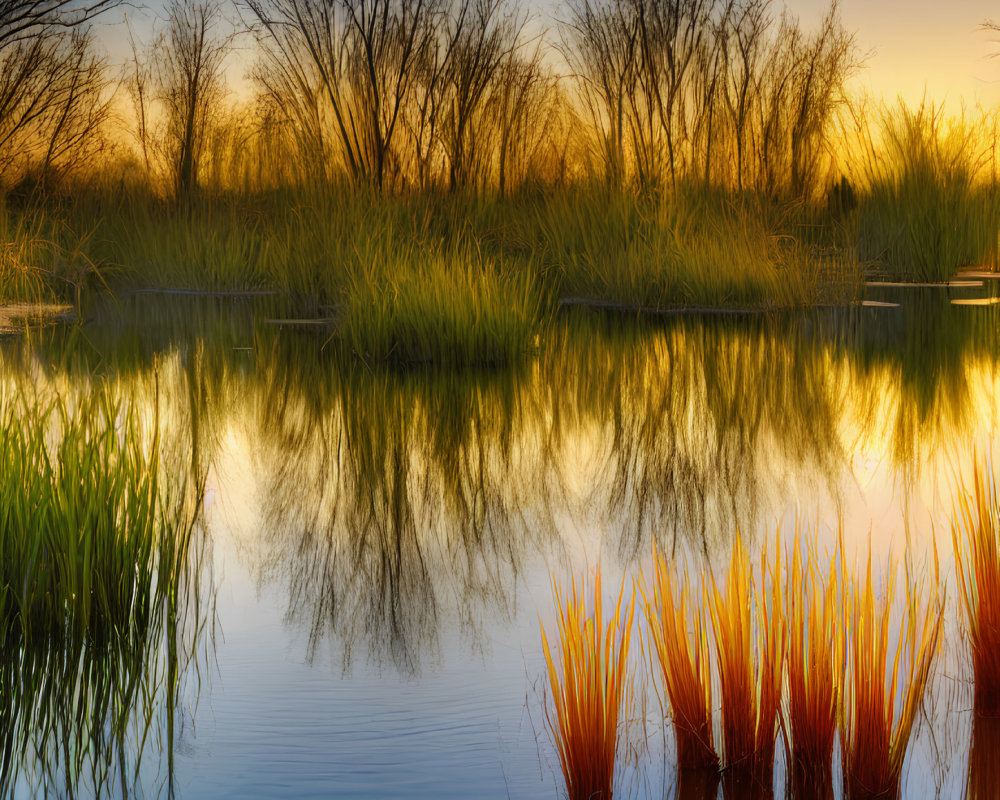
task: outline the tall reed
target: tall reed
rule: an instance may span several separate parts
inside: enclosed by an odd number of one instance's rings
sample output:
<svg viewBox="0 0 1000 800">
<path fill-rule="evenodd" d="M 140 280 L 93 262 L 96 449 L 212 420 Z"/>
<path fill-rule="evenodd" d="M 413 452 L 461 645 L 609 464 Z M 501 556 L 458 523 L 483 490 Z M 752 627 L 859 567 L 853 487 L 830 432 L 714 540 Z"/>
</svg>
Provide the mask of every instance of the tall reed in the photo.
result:
<svg viewBox="0 0 1000 800">
<path fill-rule="evenodd" d="M 838 579 L 836 559 L 832 559 L 825 581 L 815 550 L 815 540 L 806 539 L 807 556 L 804 562 L 798 525 L 792 545 L 794 549 L 786 582 L 785 609 L 788 634 L 787 661 L 787 679 L 788 691 L 785 720 L 785 727 L 790 739 L 789 777 L 792 797 L 833 798 L 833 754 L 837 727 L 839 686 L 842 676 L 845 643 L 839 617 L 840 585 Z"/>
<path fill-rule="evenodd" d="M 723 783 L 728 792 L 760 794 L 768 794 L 771 788 L 778 715 L 782 691 L 785 634 L 780 583 L 776 578 L 780 565 L 780 556 L 777 552 L 772 564 L 765 547 L 760 567 L 758 583 L 753 574 L 747 552 L 738 535 L 732 550 L 728 576 L 722 591 L 714 581 L 710 607 L 718 656 L 725 764 Z"/>
<path fill-rule="evenodd" d="M 516 272 L 510 265 L 487 259 L 473 246 L 417 249 L 406 245 L 374 247 L 370 258 L 359 259 L 348 280 L 340 334 L 350 350 L 364 360 L 409 365 L 432 364 L 450 366 L 511 364 L 527 352 L 542 314 L 540 295 L 530 271 Z"/>
<path fill-rule="evenodd" d="M 654 568 L 651 593 L 642 588 L 645 611 L 655 655 L 654 671 L 658 663 L 672 711 L 679 771 L 717 771 L 719 763 L 713 740 L 711 668 L 708 627 L 703 616 L 704 585 L 699 596 L 695 597 L 693 610 L 689 605 L 691 590 L 687 573 L 678 582 L 674 565 L 654 549 Z"/>
<path fill-rule="evenodd" d="M 625 584 L 621 587 L 615 607 L 605 627 L 600 570 L 595 575 L 589 612 L 585 585 L 572 579 L 568 592 L 553 581 L 553 595 L 558 614 L 558 665 L 553 657 L 543 625 L 541 632 L 554 708 L 546 708 L 546 720 L 556 744 L 569 800 L 609 800 L 613 797 L 614 775 L 619 740 L 620 716 L 631 706 L 632 694 L 627 661 L 635 603 L 634 593 L 623 607 Z"/>
<path fill-rule="evenodd" d="M 913 581 L 906 581 L 905 612 L 897 630 L 898 640 L 894 648 L 890 645 L 893 634 L 892 606 L 895 584 L 895 569 L 888 568 L 880 597 L 876 592 L 869 553 L 864 581 L 844 588 L 842 626 L 848 637 L 847 666 L 841 721 L 842 764 L 846 797 L 850 800 L 898 797 L 902 769 L 915 720 L 934 658 L 940 645 L 943 607 L 935 598 L 920 604 Z"/>
<path fill-rule="evenodd" d="M 952 533 L 956 570 L 965 618 L 971 643 L 974 683 L 974 709 L 977 714 L 1000 716 L 1000 504 L 992 464 L 983 465 L 976 461 L 973 468 L 973 484 L 971 492 L 964 490 L 959 493 L 957 507 L 952 516 Z"/>
</svg>

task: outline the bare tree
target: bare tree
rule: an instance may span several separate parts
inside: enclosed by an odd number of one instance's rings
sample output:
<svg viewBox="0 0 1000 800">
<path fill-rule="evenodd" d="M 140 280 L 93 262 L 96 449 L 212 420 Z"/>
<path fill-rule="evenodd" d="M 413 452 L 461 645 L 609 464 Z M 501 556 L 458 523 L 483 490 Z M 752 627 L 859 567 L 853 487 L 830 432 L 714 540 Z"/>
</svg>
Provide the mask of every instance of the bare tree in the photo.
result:
<svg viewBox="0 0 1000 800">
<path fill-rule="evenodd" d="M 714 174 L 737 188 L 802 195 L 816 182 L 822 147 L 845 81 L 859 62 L 853 38 L 841 25 L 835 1 L 815 32 L 807 32 L 786 12 L 775 18 L 772 0 L 569 0 L 570 19 L 563 29 L 562 45 L 576 78 L 583 104 L 604 140 L 606 172 L 616 182 L 627 174 L 643 187 L 699 178 L 708 184 Z"/>
<path fill-rule="evenodd" d="M 306 182 L 328 183 L 331 178 L 332 145 L 326 129 L 325 100 L 320 73 L 313 61 L 299 58 L 291 52 L 284 56 L 278 47 L 263 49 L 261 58 L 252 70 L 252 78 L 260 91 L 257 102 L 265 118 L 273 120 L 272 131 L 281 130 L 289 153 L 304 170 L 303 177 Z"/>
<path fill-rule="evenodd" d="M 573 72 L 578 79 L 583 105 L 600 137 L 607 176 L 611 183 L 620 185 L 626 176 L 626 136 L 629 126 L 628 111 L 630 100 L 636 91 L 639 29 L 638 22 L 625 4 L 612 0 L 569 0 L 569 21 L 562 27 L 561 48 Z"/>
<path fill-rule="evenodd" d="M 565 124 L 574 118 L 560 94 L 558 78 L 542 66 L 541 46 L 536 46 L 531 52 L 511 52 L 504 62 L 497 81 L 498 89 L 489 107 L 489 113 L 495 122 L 498 154 L 496 184 L 500 194 L 508 194 L 516 187 L 547 173 L 550 178 L 558 179 L 566 174 L 566 150 L 570 138 Z"/>
<path fill-rule="evenodd" d="M 712 183 L 714 159 L 717 152 L 716 144 L 717 132 L 717 114 L 722 112 L 721 103 L 722 87 L 726 74 L 726 43 L 728 27 L 735 9 L 735 0 L 725 0 L 710 23 L 712 29 L 710 35 L 700 43 L 697 52 L 697 62 L 694 68 L 695 76 L 695 92 L 692 131 L 694 148 L 702 153 L 702 180 L 706 186 Z"/>
<path fill-rule="evenodd" d="M 126 63 L 123 81 L 127 93 L 131 101 L 135 118 L 134 136 L 141 149 L 142 157 L 147 176 L 151 175 L 151 123 L 149 116 L 152 86 L 152 72 L 149 59 L 140 52 L 140 46 L 136 41 L 131 27 L 126 19 L 132 58 Z"/>
<path fill-rule="evenodd" d="M 723 85 L 725 105 L 732 134 L 735 159 L 734 170 L 737 188 L 742 190 L 746 181 L 748 149 L 754 146 L 748 139 L 753 136 L 753 116 L 762 78 L 762 68 L 768 45 L 766 36 L 772 24 L 770 13 L 771 0 L 740 0 L 727 24 L 720 29 L 720 48 L 724 55 L 726 70 L 726 79 Z M 772 62 L 769 67 L 772 71 L 776 68 Z"/>
<path fill-rule="evenodd" d="M 419 71 L 419 56 L 430 48 L 441 12 L 440 0 L 246 0 L 267 54 L 266 58 L 287 76 L 286 85 L 309 86 L 317 80 L 338 140 L 339 150 L 349 175 L 356 181 L 366 181 L 381 190 L 397 165 L 394 148 L 402 114 Z"/>
<path fill-rule="evenodd" d="M 484 139 L 475 125 L 476 116 L 486 105 L 492 90 L 496 90 L 502 62 L 517 48 L 523 21 L 515 16 L 516 12 L 503 13 L 503 0 L 464 0 L 459 19 L 471 18 L 455 38 L 450 68 L 446 73 L 450 99 L 445 136 L 450 165 L 449 184 L 452 189 L 472 183 L 474 174 L 483 171 L 490 156 Z"/>
<path fill-rule="evenodd" d="M 637 124 L 642 123 L 649 143 L 644 183 L 657 181 L 660 171 L 656 162 L 659 140 L 663 141 L 666 148 L 666 158 L 671 184 L 675 186 L 682 156 L 680 148 L 687 141 L 690 110 L 685 105 L 693 98 L 692 76 L 705 40 L 711 35 L 712 0 L 633 0 L 638 26 L 641 63 L 638 75 L 642 92 L 632 95 L 644 105 L 637 113 Z"/>
<path fill-rule="evenodd" d="M 0 0 L 0 52 L 21 42 L 32 42 L 44 37 L 79 28 L 99 14 L 121 4 L 124 0 Z"/>
<path fill-rule="evenodd" d="M 189 195 L 197 188 L 199 163 L 212 121 L 225 95 L 223 72 L 224 62 L 229 50 L 229 38 L 220 32 L 221 9 L 216 0 L 172 0 L 167 9 L 167 30 L 158 49 L 160 56 L 154 65 L 157 94 L 165 116 L 164 146 L 177 195 L 181 197 Z"/>
<path fill-rule="evenodd" d="M 64 34 L 20 41 L 0 52 L 0 174 L 9 181 L 33 170 L 49 177 L 56 172 L 67 173 L 85 164 L 105 144 L 100 130 L 110 114 L 111 101 L 106 66 L 103 60 L 93 54 L 89 32 L 76 30 Z"/>
<path fill-rule="evenodd" d="M 791 190 L 796 195 L 803 195 L 810 184 L 815 182 L 818 150 L 823 146 L 827 128 L 836 105 L 842 101 L 842 86 L 847 77 L 857 69 L 860 63 L 853 34 L 847 33 L 839 23 L 837 0 L 833 1 L 818 32 L 804 45 L 793 89 L 790 138 Z"/>
</svg>

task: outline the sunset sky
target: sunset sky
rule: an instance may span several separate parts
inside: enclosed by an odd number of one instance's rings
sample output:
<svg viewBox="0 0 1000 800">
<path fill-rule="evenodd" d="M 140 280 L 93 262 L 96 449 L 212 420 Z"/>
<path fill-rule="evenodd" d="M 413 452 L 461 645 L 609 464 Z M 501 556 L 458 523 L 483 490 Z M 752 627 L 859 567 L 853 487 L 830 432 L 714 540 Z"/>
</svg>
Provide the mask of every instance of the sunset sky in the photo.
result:
<svg viewBox="0 0 1000 800">
<path fill-rule="evenodd" d="M 992 105 L 1000 103 L 1000 58 L 990 58 L 991 53 L 1000 53 L 1000 35 L 981 30 L 982 23 L 991 17 L 1000 20 L 1000 0 L 914 0 L 907 2 L 876 0 L 841 0 L 842 20 L 849 31 L 855 31 L 860 50 L 870 55 L 858 80 L 877 95 L 890 99 L 898 95 L 910 102 L 918 102 L 926 89 L 928 97 L 936 101 L 947 100 L 950 107 L 957 108 L 963 99 L 969 104 L 977 100 Z M 807 29 L 813 28 L 829 6 L 828 0 L 788 0 L 786 7 L 800 18 Z M 112 59 L 120 63 L 129 53 L 124 25 L 104 24 L 103 36 Z M 554 27 L 560 15 L 561 0 L 549 1 L 527 3 L 534 10 L 540 25 Z M 134 27 L 142 37 L 148 32 L 148 22 L 154 13 L 162 14 L 163 2 L 155 1 L 148 8 L 128 10 Z M 237 63 L 230 72 L 231 83 L 240 84 L 237 73 L 244 71 Z M 233 17 L 233 5 L 225 4 L 226 17 Z M 775 2 L 775 12 L 781 8 L 781 2 Z"/>
<path fill-rule="evenodd" d="M 1000 2 L 996 0 L 911 0 L 907 2 L 876 0 L 841 0 L 842 21 L 849 30 L 856 32 L 859 46 L 871 54 L 860 80 L 877 94 L 890 98 L 900 93 L 909 102 L 919 101 L 926 85 L 928 97 L 936 101 L 948 100 L 950 105 L 957 105 L 961 98 L 992 104 L 1000 102 L 1000 58 L 990 58 L 991 53 L 1000 52 L 999 35 L 980 29 L 983 22 L 991 18 L 1000 21 Z M 813 22 L 822 16 L 829 4 L 820 0 L 790 0 L 786 5 L 806 23 Z"/>
</svg>

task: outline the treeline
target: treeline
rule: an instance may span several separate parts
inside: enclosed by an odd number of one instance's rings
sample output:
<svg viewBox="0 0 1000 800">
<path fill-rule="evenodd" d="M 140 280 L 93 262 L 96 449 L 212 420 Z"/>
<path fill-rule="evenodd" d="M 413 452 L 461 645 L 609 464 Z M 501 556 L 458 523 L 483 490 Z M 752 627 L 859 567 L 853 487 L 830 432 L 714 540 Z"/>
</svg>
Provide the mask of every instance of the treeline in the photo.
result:
<svg viewBox="0 0 1000 800">
<path fill-rule="evenodd" d="M 206 188 L 239 187 L 255 190 L 315 182 L 347 182 L 393 193 L 432 189 L 506 194 L 530 183 L 555 184 L 590 178 L 649 191 L 686 182 L 784 196 L 804 196 L 825 189 L 830 177 L 829 147 L 834 116 L 846 81 L 861 63 L 853 36 L 843 28 L 835 0 L 815 29 L 806 29 L 774 0 L 572 0 L 548 29 L 514 0 L 239 0 L 225 8 L 218 0 L 171 0 L 150 36 L 132 36 L 132 58 L 116 70 L 98 52 L 89 24 L 118 0 L 78 6 L 64 0 L 17 0 L 0 6 L 0 170 L 7 186 L 27 175 L 65 175 L 93 168 L 96 154 L 113 148 L 118 165 L 128 162 L 161 191 L 182 197 Z M 248 71 L 253 97 L 238 100 L 227 88 L 226 75 L 238 52 Z"/>
</svg>

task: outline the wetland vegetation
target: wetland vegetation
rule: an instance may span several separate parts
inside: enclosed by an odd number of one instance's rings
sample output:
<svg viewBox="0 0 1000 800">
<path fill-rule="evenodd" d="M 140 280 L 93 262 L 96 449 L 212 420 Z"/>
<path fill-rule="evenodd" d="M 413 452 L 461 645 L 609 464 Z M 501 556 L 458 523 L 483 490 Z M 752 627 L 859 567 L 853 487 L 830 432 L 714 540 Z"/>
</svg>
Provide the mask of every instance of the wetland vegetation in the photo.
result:
<svg viewBox="0 0 1000 800">
<path fill-rule="evenodd" d="M 1000 225 L 994 112 L 972 110 L 953 118 L 928 99 L 916 107 L 864 97 L 849 87 L 866 62 L 834 3 L 813 25 L 805 25 L 773 0 L 602 3 L 570 2 L 554 24 L 509 0 L 342 0 L 258 0 L 236 3 L 237 21 L 215 0 L 176 0 L 155 18 L 128 22 L 130 57 L 118 73 L 101 57 L 91 22 L 115 0 L 87 9 L 31 1 L 30 42 L 0 18 L 0 45 L 10 83 L 0 110 L 0 234 L 0 300 L 69 300 L 86 313 L 93 295 L 141 290 L 272 291 L 285 299 L 281 317 L 326 326 L 343 348 L 367 363 L 496 365 L 526 355 L 562 304 L 598 304 L 631 312 L 694 309 L 759 312 L 859 303 L 866 276 L 918 282 L 946 282 L 962 267 L 992 268 Z M 239 92 L 229 87 L 241 70 L 245 75 Z"/>
<path fill-rule="evenodd" d="M 952 305 L 937 289 L 925 289 L 920 314 L 856 306 L 791 317 L 630 319 L 576 308 L 549 326 L 530 362 L 483 370 L 378 370 L 322 346 L 325 336 L 266 324 L 282 298 L 128 297 L 98 305 L 84 326 L 44 326 L 2 342 L 8 449 L 8 480 L 47 500 L 15 499 L 11 519 L 51 513 L 48 573 L 65 599 L 25 615 L 21 589 L 8 595 L 17 690 L 12 692 L 11 794 L 42 785 L 69 794 L 167 793 L 205 797 L 234 782 L 253 796 L 268 777 L 295 782 L 280 757 L 242 761 L 227 741 L 268 754 L 276 726 L 312 764 L 328 763 L 362 795 L 381 796 L 391 773 L 352 767 L 388 758 L 407 765 L 415 794 L 437 794 L 443 769 L 459 795 L 480 783 L 496 757 L 497 719 L 502 721 L 505 772 L 490 786 L 522 796 L 557 795 L 559 774 L 601 758 L 602 782 L 627 795 L 752 796 L 805 780 L 840 796 L 848 776 L 866 770 L 911 798 L 989 785 L 990 722 L 969 711 L 980 692 L 974 619 L 987 620 L 995 492 L 987 472 L 972 469 L 997 436 L 990 407 L 998 387 L 996 310 Z M 605 618 L 589 620 L 594 587 L 580 577 L 599 561 L 606 576 Z M 614 724 L 610 699 L 593 705 L 613 648 L 621 709 Z M 584 659 L 560 710 L 544 711 L 575 656 Z M 586 705 L 604 730 L 575 739 L 573 704 Z M 317 729 L 380 730 L 375 738 L 309 741 Z M 552 613 L 551 575 L 570 586 L 561 617 Z M 805 509 L 819 520 L 844 519 L 840 530 L 795 521 Z M 265 651 L 288 648 L 303 665 L 274 664 Z M 409 717 L 414 685 L 434 699 Z M 949 334 L 931 348 L 926 320 Z M 251 656 L 234 656 L 245 623 Z M 12 546 L 31 547 L 24 526 L 13 531 Z M 551 664 L 545 662 L 538 617 L 549 635 Z M 192 744 L 206 740 L 217 755 L 205 759 Z M 251 681 L 255 700 L 240 700 L 243 681 Z M 112 529 L 125 535 L 92 551 Z M 951 483 L 959 466 L 970 493 Z M 279 710 L 288 704 L 297 710 L 286 726 Z M 630 640 L 624 610 L 636 605 Z M 59 749 L 67 730 L 78 749 Z M 437 766 L 426 773 L 408 754 Z M 435 752 L 411 753 L 425 739 Z M 434 688 L 443 668 L 448 689 Z M 20 573 L 8 585 L 31 586 Z"/>
</svg>

